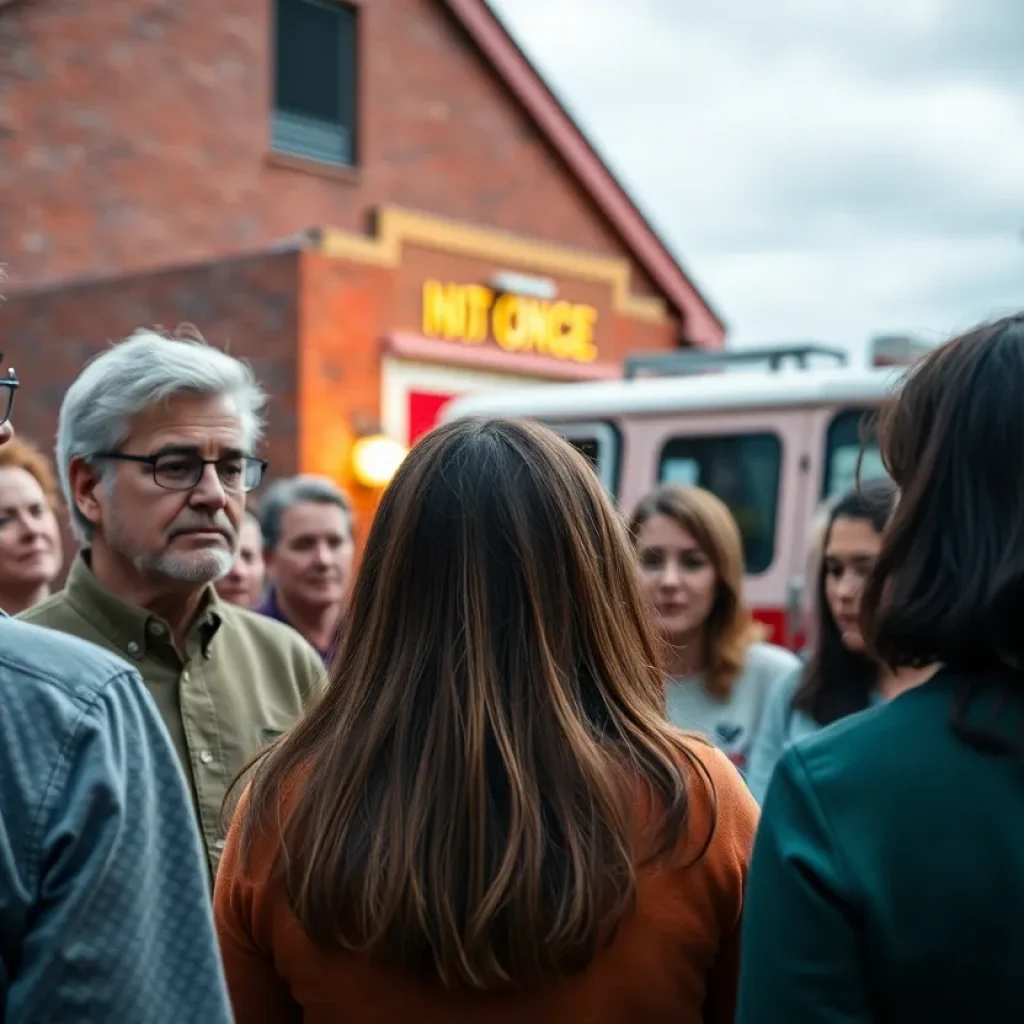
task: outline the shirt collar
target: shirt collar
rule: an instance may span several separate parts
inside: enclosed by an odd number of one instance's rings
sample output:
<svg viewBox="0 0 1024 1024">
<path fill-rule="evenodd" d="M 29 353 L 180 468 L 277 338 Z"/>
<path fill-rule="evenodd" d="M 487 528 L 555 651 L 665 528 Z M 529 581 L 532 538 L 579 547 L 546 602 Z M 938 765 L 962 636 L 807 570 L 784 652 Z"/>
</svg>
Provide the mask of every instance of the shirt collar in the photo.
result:
<svg viewBox="0 0 1024 1024">
<path fill-rule="evenodd" d="M 100 583 L 89 566 L 86 552 L 80 552 L 73 561 L 65 587 L 65 593 L 68 601 L 76 611 L 95 625 L 132 659 L 138 659 L 157 647 L 165 647 L 172 643 L 170 627 L 165 620 L 143 608 L 125 601 L 115 595 Z M 201 610 L 190 632 L 197 637 L 203 657 L 209 658 L 211 643 L 223 620 L 220 602 L 212 585 L 204 590 Z"/>
</svg>

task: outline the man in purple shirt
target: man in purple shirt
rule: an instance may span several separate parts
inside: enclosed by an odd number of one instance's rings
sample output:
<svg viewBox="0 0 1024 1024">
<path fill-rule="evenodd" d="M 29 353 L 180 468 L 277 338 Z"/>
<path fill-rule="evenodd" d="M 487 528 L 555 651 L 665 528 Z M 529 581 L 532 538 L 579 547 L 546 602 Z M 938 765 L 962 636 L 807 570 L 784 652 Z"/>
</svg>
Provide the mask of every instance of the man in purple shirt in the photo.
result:
<svg viewBox="0 0 1024 1024">
<path fill-rule="evenodd" d="M 260 504 L 259 517 L 263 535 L 268 578 L 271 584 L 257 611 L 290 625 L 320 653 L 326 663 L 332 656 L 352 575 L 354 551 L 351 505 L 346 495 L 329 479 L 316 476 L 298 476 L 277 481 L 267 489 Z"/>
</svg>

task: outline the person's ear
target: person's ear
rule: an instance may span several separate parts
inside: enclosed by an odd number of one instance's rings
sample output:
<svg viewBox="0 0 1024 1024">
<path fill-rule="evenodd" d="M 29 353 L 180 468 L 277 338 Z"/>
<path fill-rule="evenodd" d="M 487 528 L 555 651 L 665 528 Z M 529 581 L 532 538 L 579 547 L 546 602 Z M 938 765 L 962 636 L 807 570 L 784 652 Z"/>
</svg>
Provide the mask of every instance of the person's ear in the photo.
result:
<svg viewBox="0 0 1024 1024">
<path fill-rule="evenodd" d="M 80 456 L 73 456 L 68 468 L 70 494 L 74 506 L 87 521 L 97 526 L 102 520 L 102 502 L 99 494 L 101 481 L 101 476 L 87 460 Z"/>
</svg>

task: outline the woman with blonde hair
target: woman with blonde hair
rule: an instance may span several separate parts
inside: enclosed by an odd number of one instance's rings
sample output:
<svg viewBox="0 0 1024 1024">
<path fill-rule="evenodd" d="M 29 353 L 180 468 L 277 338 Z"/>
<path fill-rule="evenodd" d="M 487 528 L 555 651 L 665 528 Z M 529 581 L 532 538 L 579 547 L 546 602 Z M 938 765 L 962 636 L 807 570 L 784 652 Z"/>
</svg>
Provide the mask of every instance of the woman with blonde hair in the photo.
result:
<svg viewBox="0 0 1024 1024">
<path fill-rule="evenodd" d="M 740 531 L 727 506 L 711 492 L 695 486 L 662 485 L 651 492 L 639 504 L 629 524 L 639 562 L 642 585 L 654 609 L 661 638 L 661 665 L 668 678 L 667 702 L 669 718 L 679 727 L 701 732 L 718 745 L 741 770 L 745 769 L 771 690 L 799 667 L 799 658 L 783 648 L 760 642 L 761 633 L 742 597 L 744 559 Z"/>
<path fill-rule="evenodd" d="M 416 444 L 383 495 L 356 578 L 346 630 L 326 694 L 310 715 L 263 756 L 237 809 L 217 879 L 214 905 L 237 1022 L 415 1021 L 419 1024 L 618 1022 L 732 1021 L 743 885 L 757 808 L 734 768 L 711 746 L 677 732 L 665 719 L 663 678 L 625 530 L 582 454 L 544 427 L 523 422 L 463 420 L 439 428 Z"/>
</svg>

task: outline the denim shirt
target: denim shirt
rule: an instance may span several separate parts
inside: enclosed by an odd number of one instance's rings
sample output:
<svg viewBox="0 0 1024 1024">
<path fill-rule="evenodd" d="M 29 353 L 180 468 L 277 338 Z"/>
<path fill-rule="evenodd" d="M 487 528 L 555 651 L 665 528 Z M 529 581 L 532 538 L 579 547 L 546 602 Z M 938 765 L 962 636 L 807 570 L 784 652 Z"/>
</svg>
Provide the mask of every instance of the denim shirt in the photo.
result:
<svg viewBox="0 0 1024 1024">
<path fill-rule="evenodd" d="M 185 784 L 172 745 L 140 677 L 127 664 L 84 641 L 4 617 L 0 622 L 0 1018 L 8 1024 L 68 1021 L 227 1024 L 232 1020 L 212 922 L 207 872 Z"/>
</svg>

